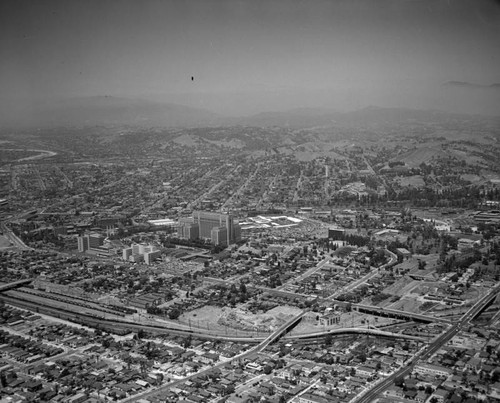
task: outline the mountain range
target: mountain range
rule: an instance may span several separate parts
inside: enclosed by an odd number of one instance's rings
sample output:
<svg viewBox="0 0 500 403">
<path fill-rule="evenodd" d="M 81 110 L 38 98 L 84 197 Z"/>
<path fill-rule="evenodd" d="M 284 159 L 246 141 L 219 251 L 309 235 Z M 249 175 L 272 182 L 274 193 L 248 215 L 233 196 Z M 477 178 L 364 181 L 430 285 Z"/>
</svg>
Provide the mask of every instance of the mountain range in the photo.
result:
<svg viewBox="0 0 500 403">
<path fill-rule="evenodd" d="M 322 108 L 304 108 L 285 111 L 268 112 L 244 117 L 226 117 L 203 109 L 170 103 L 110 96 L 94 96 L 68 99 L 54 103 L 40 103 L 32 105 L 29 110 L 14 113 L 6 110 L 0 111 L 0 127 L 7 128 L 83 127 L 88 126 L 125 126 L 148 127 L 187 127 L 245 126 L 266 127 L 277 126 L 281 127 L 300 128 L 342 126 L 365 126 L 393 124 L 423 120 L 428 121 L 441 120 L 446 117 L 459 116 L 444 112 L 429 110 L 419 110 L 403 108 L 384 108 L 372 106 L 352 112 L 343 112 Z"/>
<path fill-rule="evenodd" d="M 489 89 L 496 90 L 500 89 L 500 83 L 495 83 L 487 85 L 473 83 L 461 81 L 447 81 L 443 86 L 452 87 L 472 88 L 479 89 Z"/>
</svg>

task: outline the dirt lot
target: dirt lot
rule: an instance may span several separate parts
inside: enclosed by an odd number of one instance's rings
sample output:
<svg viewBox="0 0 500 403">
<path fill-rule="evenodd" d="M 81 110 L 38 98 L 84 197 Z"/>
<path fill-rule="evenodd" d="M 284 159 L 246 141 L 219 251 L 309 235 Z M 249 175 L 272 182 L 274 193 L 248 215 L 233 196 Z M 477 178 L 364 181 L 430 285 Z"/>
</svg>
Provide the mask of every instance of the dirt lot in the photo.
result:
<svg viewBox="0 0 500 403">
<path fill-rule="evenodd" d="M 371 328 L 396 322 L 394 319 L 374 316 L 354 311 L 340 314 L 340 323 L 330 326 L 323 326 L 319 324 L 305 322 L 303 321 L 289 333 L 292 334 L 299 334 L 320 332 L 321 331 L 331 329 L 337 329 L 355 327 L 367 327 L 369 323 Z"/>
<path fill-rule="evenodd" d="M 11 247 L 10 241 L 4 236 L 2 235 L 0 235 L 0 250 L 3 249 Z"/>
<path fill-rule="evenodd" d="M 288 306 L 279 306 L 272 309 L 264 314 L 254 314 L 243 309 L 226 307 L 221 308 L 210 306 L 206 306 L 183 314 L 178 320 L 186 324 L 190 323 L 194 326 L 202 328 L 213 329 L 232 329 L 248 331 L 271 332 L 292 317 L 300 313 L 300 309 Z"/>
</svg>

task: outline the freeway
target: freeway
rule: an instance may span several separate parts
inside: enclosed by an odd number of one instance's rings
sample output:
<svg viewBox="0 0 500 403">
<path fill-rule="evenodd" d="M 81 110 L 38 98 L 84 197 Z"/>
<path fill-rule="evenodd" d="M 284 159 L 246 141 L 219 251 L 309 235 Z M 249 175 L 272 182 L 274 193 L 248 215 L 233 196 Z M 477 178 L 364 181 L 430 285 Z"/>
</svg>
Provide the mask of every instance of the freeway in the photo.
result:
<svg viewBox="0 0 500 403">
<path fill-rule="evenodd" d="M 28 247 L 21 239 L 17 237 L 9 227 L 3 222 L 1 224 L 1 228 L 4 236 L 16 247 L 21 250 L 32 250 L 32 248 Z"/>
<path fill-rule="evenodd" d="M 417 336 L 408 335 L 369 328 L 354 327 L 352 328 L 343 328 L 326 330 L 318 332 L 312 333 L 288 335 L 283 338 L 286 340 L 307 340 L 317 338 L 321 338 L 330 335 L 357 334 L 378 336 L 379 337 L 388 337 L 392 339 L 405 339 L 409 340 L 426 341 L 422 338 Z"/>
<path fill-rule="evenodd" d="M 217 364 L 204 370 L 188 376 L 165 384 L 153 390 L 150 390 L 121 401 L 124 402 L 134 402 L 141 399 L 146 399 L 157 395 L 167 391 L 167 390 L 196 377 L 205 375 L 236 360 L 240 360 L 261 352 L 270 344 L 275 341 L 285 333 L 287 332 L 289 328 L 293 326 L 300 321 L 305 313 L 305 311 L 303 311 L 285 323 L 277 329 L 268 337 L 259 344 L 240 354 L 233 357 L 227 361 L 224 361 Z"/>
<path fill-rule="evenodd" d="M 264 350 L 267 346 L 281 337 L 281 336 L 289 331 L 291 327 L 295 326 L 302 318 L 307 311 L 303 311 L 285 323 L 276 330 L 257 346 L 256 352 L 260 352 Z"/>
<path fill-rule="evenodd" d="M 487 294 L 477 301 L 475 305 L 470 308 L 462 317 L 459 321 L 454 324 L 445 332 L 433 340 L 426 349 L 418 353 L 402 368 L 383 380 L 365 393 L 357 396 L 352 402 L 355 403 L 367 403 L 371 402 L 381 393 L 394 382 L 396 378 L 405 376 L 413 370 L 414 365 L 421 361 L 425 361 L 441 348 L 445 344 L 457 334 L 464 326 L 468 325 L 469 321 L 473 319 L 495 298 L 500 286 L 500 283 Z"/>
<path fill-rule="evenodd" d="M 2 284 L 0 286 L 0 292 L 8 290 L 19 287 L 21 285 L 27 284 L 32 282 L 35 279 L 31 278 L 30 279 L 26 279 L 20 280 L 14 282 Z"/>
<path fill-rule="evenodd" d="M 384 316 L 406 318 L 406 319 L 417 320 L 429 323 L 433 322 L 446 323 L 452 323 L 451 320 L 444 318 L 404 311 L 393 309 L 361 304 L 353 304 L 352 308 L 360 312 L 361 312 Z"/>
</svg>

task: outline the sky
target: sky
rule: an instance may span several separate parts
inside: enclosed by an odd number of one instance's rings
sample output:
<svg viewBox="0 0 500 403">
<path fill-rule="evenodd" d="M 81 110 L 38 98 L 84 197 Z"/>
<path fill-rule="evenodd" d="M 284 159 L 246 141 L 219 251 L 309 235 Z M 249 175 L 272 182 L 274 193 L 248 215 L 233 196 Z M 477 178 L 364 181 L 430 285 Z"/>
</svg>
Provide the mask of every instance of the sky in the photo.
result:
<svg viewBox="0 0 500 403">
<path fill-rule="evenodd" d="M 2 0 L 0 4 L 0 106 L 22 107 L 41 100 L 47 102 L 61 98 L 104 95 L 169 101 L 205 108 L 225 115 L 245 115 L 264 111 L 306 107 L 318 107 L 346 110 L 358 109 L 369 105 L 410 107 L 490 114 L 500 110 L 499 89 L 489 89 L 488 85 L 500 82 L 500 1 L 486 0 L 225 0 L 31 0 Z M 460 81 L 484 86 L 473 88 L 448 87 L 443 84 L 449 81 Z"/>
</svg>

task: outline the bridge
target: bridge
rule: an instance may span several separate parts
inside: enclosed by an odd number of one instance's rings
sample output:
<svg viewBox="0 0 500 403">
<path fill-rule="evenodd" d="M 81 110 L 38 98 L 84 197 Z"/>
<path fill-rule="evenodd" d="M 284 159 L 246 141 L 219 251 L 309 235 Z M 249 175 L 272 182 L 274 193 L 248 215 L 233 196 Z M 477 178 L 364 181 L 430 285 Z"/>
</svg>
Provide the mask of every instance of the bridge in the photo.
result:
<svg viewBox="0 0 500 403">
<path fill-rule="evenodd" d="M 477 317 L 487 308 L 492 305 L 497 297 L 500 290 L 500 284 L 497 284 L 493 289 L 476 303 L 466 314 L 462 316 L 460 322 L 465 322 L 465 321 L 469 322 Z"/>
<path fill-rule="evenodd" d="M 359 304 L 353 304 L 352 307 L 353 309 L 363 313 L 368 313 L 374 315 L 402 319 L 407 319 L 427 323 L 432 323 L 434 322 L 450 324 L 453 322 L 451 320 L 438 317 L 410 312 L 393 309 L 385 308 L 374 306 Z"/>
<path fill-rule="evenodd" d="M 29 279 L 25 279 L 9 283 L 1 284 L 0 285 L 0 292 L 16 288 L 22 285 L 30 283 L 35 279 L 31 278 Z"/>
<path fill-rule="evenodd" d="M 371 336 L 384 337 L 395 339 L 400 339 L 413 340 L 425 342 L 428 340 L 417 336 L 408 335 L 369 328 L 341 328 L 339 329 L 334 329 L 317 332 L 313 333 L 292 335 L 285 336 L 284 339 L 289 340 L 309 340 L 326 337 L 327 335 L 338 336 L 349 334 L 355 334 Z"/>
<path fill-rule="evenodd" d="M 382 380 L 370 389 L 355 397 L 351 402 L 356 403 L 369 403 L 374 401 L 378 395 L 379 395 L 394 382 L 396 378 L 403 377 L 412 371 L 414 366 L 420 361 L 425 361 L 456 335 L 463 327 L 468 325 L 469 321 L 476 317 L 490 304 L 494 301 L 500 289 L 500 284 L 497 284 L 490 292 L 481 298 L 466 312 L 458 322 L 454 322 L 447 330 L 436 338 L 427 346 L 425 350 L 417 353 L 406 365 L 390 375 L 390 376 Z"/>
<path fill-rule="evenodd" d="M 16 247 L 20 250 L 33 250 L 33 248 L 28 247 L 20 238 L 16 236 L 12 230 L 3 222 L 0 224 L 1 232 L 2 230 L 4 236 Z"/>
<path fill-rule="evenodd" d="M 287 333 L 300 322 L 303 317 L 307 311 L 302 311 L 302 312 L 285 323 L 276 330 L 264 340 L 255 348 L 255 352 L 259 352 L 262 351 L 269 345 L 280 338 Z"/>
</svg>

